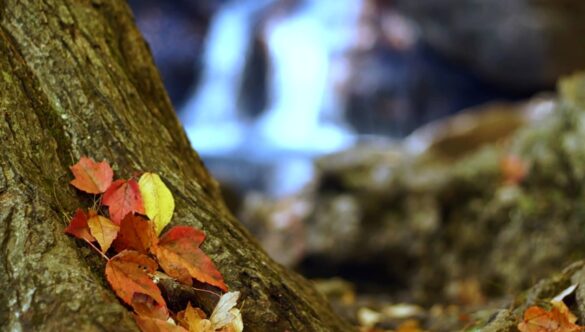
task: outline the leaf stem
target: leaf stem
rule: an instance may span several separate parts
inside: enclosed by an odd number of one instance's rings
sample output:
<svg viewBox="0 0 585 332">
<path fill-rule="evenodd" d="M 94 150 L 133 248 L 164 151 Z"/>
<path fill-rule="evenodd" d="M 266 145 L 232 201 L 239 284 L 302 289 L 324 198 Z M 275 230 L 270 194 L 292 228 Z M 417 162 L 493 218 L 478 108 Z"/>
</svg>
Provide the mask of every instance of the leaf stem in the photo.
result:
<svg viewBox="0 0 585 332">
<path fill-rule="evenodd" d="M 178 282 L 175 278 L 172 277 L 161 271 L 156 271 L 155 273 L 151 275 L 152 278 L 165 279 L 169 279 Z M 198 288 L 193 286 L 190 287 L 196 291 L 198 291 L 208 293 L 209 293 L 221 299 L 221 295 L 217 293 L 210 290 Z"/>
<path fill-rule="evenodd" d="M 92 243 L 91 242 L 84 239 L 85 241 L 86 242 L 97 252 L 107 261 L 111 260 Z"/>
<path fill-rule="evenodd" d="M 219 298 L 221 298 L 221 295 L 214 292 L 210 290 L 202 289 L 195 287 L 192 286 L 192 287 L 194 290 L 204 292 L 209 293 L 218 297 Z"/>
</svg>

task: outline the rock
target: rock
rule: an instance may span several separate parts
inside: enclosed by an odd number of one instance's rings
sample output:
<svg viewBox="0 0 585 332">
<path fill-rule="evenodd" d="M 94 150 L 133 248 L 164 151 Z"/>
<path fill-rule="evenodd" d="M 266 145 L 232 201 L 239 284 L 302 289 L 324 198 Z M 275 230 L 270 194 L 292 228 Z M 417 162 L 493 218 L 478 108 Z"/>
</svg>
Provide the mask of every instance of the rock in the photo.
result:
<svg viewBox="0 0 585 332">
<path fill-rule="evenodd" d="M 373 293 L 383 290 L 401 301 L 428 305 L 447 302 L 464 305 L 479 299 L 489 300 L 525 289 L 537 278 L 555 271 L 560 264 L 566 264 L 582 252 L 583 193 L 577 183 L 585 182 L 583 145 L 575 143 L 585 141 L 585 128 L 581 127 L 585 104 L 579 79 L 575 78 L 562 85 L 562 101 L 544 116 L 534 120 L 532 109 L 550 108 L 550 101 L 492 107 L 427 127 L 414 134 L 425 140 L 424 149 L 414 151 L 405 144 L 364 145 L 316 161 L 318 175 L 313 184 L 293 200 L 307 208 L 294 222 L 303 225 L 282 233 L 296 241 L 268 240 L 259 232 L 261 243 L 278 243 L 296 258 L 286 261 L 313 277 L 340 276 Z M 284 202 L 264 200 L 263 214 L 254 214 L 252 206 L 247 206 L 248 215 L 256 216 L 242 220 L 258 225 L 274 223 L 273 211 L 282 216 L 287 206 Z M 500 162 L 511 155 L 526 165 L 526 175 L 512 184 L 507 181 Z M 472 297 L 465 292 L 473 288 Z M 499 123 L 503 128 L 492 128 Z"/>
<path fill-rule="evenodd" d="M 486 332 L 516 332 L 517 330 L 518 319 L 513 314 L 510 310 L 503 309 L 497 312 L 489 323 L 480 330 Z"/>
<path fill-rule="evenodd" d="M 453 60 L 465 62 L 481 75 L 498 84 L 521 90 L 531 90 L 537 88 L 552 87 L 560 76 L 569 74 L 585 66 L 585 45 L 580 41 L 585 29 L 585 22 L 582 18 L 585 13 L 585 3 L 578 0 L 554 1 L 519 0 L 466 1 L 446 0 L 414 1 L 401 0 L 396 3 L 402 11 L 412 17 L 419 25 L 422 32 L 422 38 L 435 49 Z"/>
<path fill-rule="evenodd" d="M 408 150 L 416 153 L 431 152 L 439 157 L 452 158 L 457 158 L 476 151 L 480 147 L 485 145 L 503 141 L 523 126 L 543 118 L 550 114 L 556 105 L 554 99 L 547 95 L 542 95 L 525 102 L 493 102 L 464 110 L 460 113 L 445 119 L 432 122 L 419 128 L 406 138 L 405 144 Z"/>
</svg>

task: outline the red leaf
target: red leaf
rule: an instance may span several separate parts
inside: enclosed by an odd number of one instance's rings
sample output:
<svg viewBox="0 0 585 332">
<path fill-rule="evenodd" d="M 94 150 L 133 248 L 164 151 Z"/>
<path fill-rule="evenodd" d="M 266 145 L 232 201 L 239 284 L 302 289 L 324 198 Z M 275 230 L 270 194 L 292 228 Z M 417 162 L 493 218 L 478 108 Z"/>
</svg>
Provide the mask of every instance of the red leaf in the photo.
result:
<svg viewBox="0 0 585 332">
<path fill-rule="evenodd" d="M 111 220 L 115 223 L 119 225 L 122 220 L 127 214 L 136 212 L 137 213 L 145 214 L 143 203 L 138 184 L 133 178 L 129 180 L 115 180 L 103 195 L 102 204 L 108 206 Z"/>
<path fill-rule="evenodd" d="M 205 255 L 199 246 L 203 241 L 205 237 L 204 233 L 194 228 L 186 226 L 176 226 L 170 230 L 160 238 L 158 245 L 152 246 L 152 251 L 156 256 L 163 270 L 170 276 L 175 278 L 181 282 L 190 285 L 192 284 L 191 277 L 201 282 L 207 283 L 226 291 L 227 287 L 220 272 L 217 269 L 209 257 Z"/>
<path fill-rule="evenodd" d="M 107 252 L 111 244 L 117 236 L 119 230 L 119 226 L 113 223 L 112 221 L 105 217 L 97 215 L 94 211 L 90 211 L 90 217 L 87 222 L 92 235 L 98 242 L 103 253 Z"/>
<path fill-rule="evenodd" d="M 78 163 L 70 167 L 71 170 L 75 177 L 70 183 L 78 189 L 88 193 L 95 194 L 104 193 L 112 183 L 113 177 L 113 171 L 107 161 L 103 161 L 100 163 L 96 163 L 93 159 L 86 157 L 81 157 Z"/>
<path fill-rule="evenodd" d="M 68 227 L 65 229 L 65 233 L 66 233 L 89 242 L 92 242 L 96 240 L 91 234 L 87 221 L 88 221 L 88 216 L 83 210 L 78 208 Z"/>
<path fill-rule="evenodd" d="M 584 328 L 570 322 L 568 315 L 570 313 L 567 309 L 565 312 L 561 311 L 558 307 L 554 306 L 550 312 L 538 306 L 531 306 L 524 313 L 524 318 L 522 322 L 518 324 L 518 330 L 522 332 L 574 332 L 583 331 Z"/>
<path fill-rule="evenodd" d="M 128 249 L 134 250 L 146 254 L 151 246 L 155 244 L 158 240 L 154 229 L 154 226 L 151 221 L 143 217 L 131 214 L 129 214 L 121 221 L 120 229 L 118 236 L 114 242 L 114 248 L 119 252 Z"/>
<path fill-rule="evenodd" d="M 138 293 L 144 294 L 151 297 L 157 304 L 167 307 L 159 289 L 149 276 L 148 273 L 153 273 L 158 267 L 157 263 L 147 256 L 134 251 L 127 250 L 122 252 L 110 259 L 106 265 L 105 273 L 107 279 L 115 293 L 126 303 L 129 305 L 133 304 L 134 295 Z"/>
<path fill-rule="evenodd" d="M 187 330 L 179 326 L 171 324 L 166 321 L 143 316 L 135 315 L 135 319 L 137 324 L 142 332 L 188 332 Z"/>
<path fill-rule="evenodd" d="M 205 239 L 205 233 L 193 227 L 187 226 L 175 226 L 167 232 L 161 237 L 161 242 L 164 238 L 165 243 L 178 243 L 184 241 L 190 242 L 193 246 L 198 247 L 202 244 Z"/>
</svg>

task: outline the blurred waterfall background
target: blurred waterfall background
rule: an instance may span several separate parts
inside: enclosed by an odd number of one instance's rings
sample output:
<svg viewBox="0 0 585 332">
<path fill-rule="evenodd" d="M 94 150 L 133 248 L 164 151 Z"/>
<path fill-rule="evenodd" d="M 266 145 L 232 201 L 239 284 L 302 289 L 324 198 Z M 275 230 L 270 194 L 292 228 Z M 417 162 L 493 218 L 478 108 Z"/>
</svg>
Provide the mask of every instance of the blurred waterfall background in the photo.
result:
<svg viewBox="0 0 585 332">
<path fill-rule="evenodd" d="M 493 99 L 512 100 L 529 96 L 535 88 L 509 89 L 478 76 L 473 69 L 440 53 L 421 36 L 420 24 L 405 14 L 395 1 L 373 0 L 250 0 L 228 1 L 196 0 L 159 1 L 155 0 L 130 0 L 138 23 L 149 43 L 174 105 L 191 141 L 215 176 L 231 190 L 241 193 L 250 190 L 259 190 L 278 197 L 299 191 L 313 176 L 312 160 L 316 157 L 348 148 L 360 142 L 386 141 L 404 137 L 421 125 Z"/>
</svg>

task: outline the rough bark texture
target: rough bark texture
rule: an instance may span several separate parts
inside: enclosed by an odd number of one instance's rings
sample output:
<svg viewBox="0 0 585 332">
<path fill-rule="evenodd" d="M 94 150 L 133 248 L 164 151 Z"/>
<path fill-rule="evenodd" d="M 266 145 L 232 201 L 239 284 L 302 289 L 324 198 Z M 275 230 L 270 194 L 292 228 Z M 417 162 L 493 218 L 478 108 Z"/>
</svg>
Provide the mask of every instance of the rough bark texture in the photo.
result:
<svg viewBox="0 0 585 332">
<path fill-rule="evenodd" d="M 334 315 L 324 300 L 307 281 L 272 262 L 226 209 L 217 186 L 190 145 L 172 110 L 147 46 L 137 30 L 127 5 L 119 0 L 0 0 L 0 191 L 0 331 L 133 331 L 138 330 L 129 312 L 116 298 L 103 279 L 103 262 L 81 243 L 62 233 L 75 207 L 92 204 L 67 184 L 70 179 L 68 167 L 83 155 L 110 160 L 118 176 L 127 176 L 137 170 L 160 172 L 174 194 L 177 208 L 172 224 L 193 225 L 204 230 L 208 236 L 203 248 L 216 263 L 231 289 L 242 290 L 244 322 L 248 331 L 344 331 L 352 328 Z"/>
</svg>

